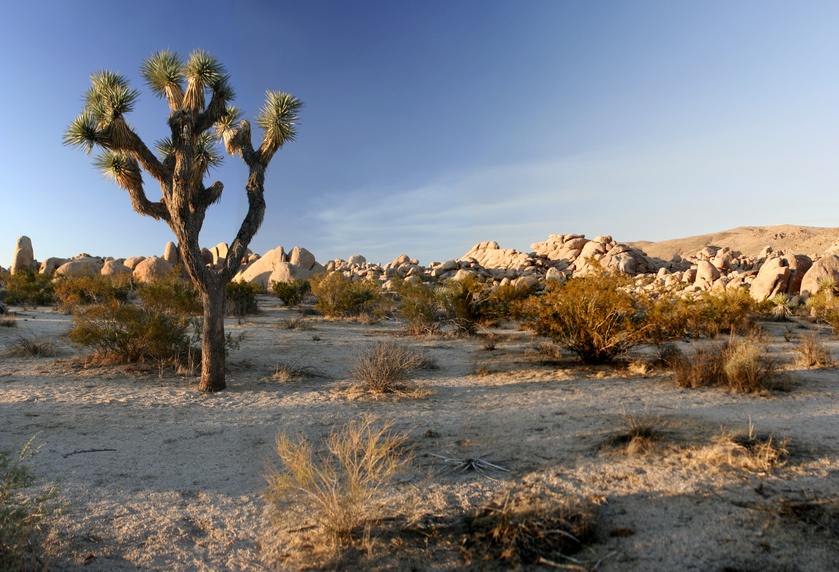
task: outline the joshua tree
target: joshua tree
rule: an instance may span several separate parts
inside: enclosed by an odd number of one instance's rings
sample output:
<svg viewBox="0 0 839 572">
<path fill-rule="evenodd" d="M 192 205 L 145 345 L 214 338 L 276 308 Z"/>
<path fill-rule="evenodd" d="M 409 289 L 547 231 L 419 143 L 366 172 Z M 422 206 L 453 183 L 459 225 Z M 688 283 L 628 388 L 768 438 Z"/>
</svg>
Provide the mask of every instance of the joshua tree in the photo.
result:
<svg viewBox="0 0 839 572">
<path fill-rule="evenodd" d="M 225 389 L 225 354 L 224 321 L 226 286 L 238 270 L 249 243 L 262 223 L 265 209 L 264 190 L 265 171 L 274 154 L 285 142 L 293 140 L 301 102 L 289 94 L 269 90 L 256 121 L 264 133 L 258 150 L 252 146 L 250 122 L 240 119 L 241 111 L 229 104 L 234 94 L 224 67 L 208 53 L 196 49 L 185 62 L 177 53 L 162 51 L 154 54 L 141 66 L 141 73 L 154 94 L 165 98 L 171 108 L 168 119 L 171 135 L 156 144 L 157 157 L 142 141 L 125 119 L 139 95 L 123 75 L 105 71 L 95 72 L 91 77 L 91 88 L 86 92 L 84 110 L 67 129 L 64 144 L 83 148 L 89 154 L 96 146 L 103 151 L 95 160 L 96 166 L 128 192 L 135 212 L 167 222 L 177 238 L 187 272 L 201 293 L 203 305 L 202 368 L 200 390 L 218 391 Z M 205 264 L 199 243 L 199 236 L 207 208 L 220 199 L 224 185 L 217 181 L 208 186 L 204 184 L 208 169 L 221 163 L 221 156 L 215 143 L 222 140 L 228 154 L 241 156 L 250 171 L 245 187 L 249 207 L 224 262 L 212 267 Z M 140 170 L 146 172 L 159 182 L 163 197 L 155 202 L 147 199 Z"/>
</svg>

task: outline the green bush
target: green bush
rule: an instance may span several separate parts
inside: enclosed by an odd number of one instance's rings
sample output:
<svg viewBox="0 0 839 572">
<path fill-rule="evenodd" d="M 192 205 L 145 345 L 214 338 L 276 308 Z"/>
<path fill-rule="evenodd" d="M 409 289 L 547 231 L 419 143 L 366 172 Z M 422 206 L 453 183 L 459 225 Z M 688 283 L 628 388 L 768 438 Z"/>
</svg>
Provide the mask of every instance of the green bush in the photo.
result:
<svg viewBox="0 0 839 572">
<path fill-rule="evenodd" d="M 398 309 L 404 323 L 406 331 L 410 334 L 417 335 L 432 333 L 438 330 L 444 317 L 443 301 L 433 286 L 417 281 L 397 279 L 395 283 L 395 290 L 399 297 Z"/>
<path fill-rule="evenodd" d="M 175 316 L 155 311 L 143 306 L 121 303 L 115 300 L 109 300 L 104 303 L 78 308 L 72 317 L 74 325 L 68 335 L 72 342 L 92 348 L 101 359 L 125 362 L 152 361 L 160 366 L 168 363 L 173 364 L 186 360 L 190 354 L 191 345 L 190 328 L 192 324 L 185 316 Z"/>
<path fill-rule="evenodd" d="M 571 279 L 563 284 L 549 286 L 541 296 L 532 296 L 526 304 L 527 323 L 538 333 L 547 336 L 578 355 L 584 363 L 591 364 L 607 363 L 631 347 L 648 340 L 643 309 L 636 302 L 635 298 L 623 289 L 627 282 L 625 277 L 603 273 L 592 276 Z"/>
<path fill-rule="evenodd" d="M 10 274 L 0 274 L 0 281 L 5 292 L 5 303 L 12 305 L 19 305 L 24 307 L 50 305 L 54 303 L 54 288 L 52 277 L 46 274 L 40 274 L 36 271 L 30 270 L 25 270 Z"/>
<path fill-rule="evenodd" d="M 126 274 L 112 276 L 104 276 L 98 275 L 74 277 L 60 277 L 54 282 L 55 295 L 59 308 L 66 313 L 70 313 L 78 306 L 100 303 L 110 300 L 126 301 L 131 293 L 131 286 L 130 275 Z"/>
<path fill-rule="evenodd" d="M 176 269 L 163 277 L 157 278 L 146 284 L 138 285 L 137 293 L 145 308 L 153 313 L 174 314 L 184 316 L 203 314 L 203 307 L 199 291 L 191 281 L 182 277 L 180 270 Z"/>
<path fill-rule="evenodd" d="M 226 289 L 227 298 L 226 301 L 226 314 L 229 316 L 241 317 L 250 314 L 258 314 L 257 294 L 261 293 L 263 290 L 259 285 L 250 283 L 243 281 L 235 281 L 227 284 Z"/>
<path fill-rule="evenodd" d="M 826 323 L 832 328 L 834 335 L 839 335 L 839 302 L 833 281 L 825 281 L 818 292 L 807 299 L 807 305 L 810 309 L 810 315 Z"/>
<path fill-rule="evenodd" d="M 380 285 L 377 281 L 370 279 L 355 282 L 338 271 L 328 274 L 320 274 L 310 279 L 311 291 L 317 297 L 316 308 L 326 316 L 335 317 L 345 317 L 358 316 L 362 314 L 375 314 L 381 311 L 382 297 Z"/>
<path fill-rule="evenodd" d="M 712 338 L 721 333 L 729 334 L 742 333 L 748 330 L 750 316 L 755 309 L 755 303 L 747 291 L 741 288 L 727 290 L 721 293 L 704 292 L 695 303 L 696 309 L 688 326 L 690 330 L 696 334 L 704 334 Z"/>
<path fill-rule="evenodd" d="M 478 328 L 483 326 L 495 319 L 492 312 L 491 295 L 491 286 L 472 276 L 468 276 L 460 281 L 450 280 L 446 282 L 442 293 L 449 319 L 459 331 L 469 334 L 477 333 Z"/>
<path fill-rule="evenodd" d="M 489 294 L 488 307 L 488 315 L 495 319 L 502 320 L 506 319 L 515 320 L 522 318 L 525 301 L 536 292 L 536 286 L 529 286 L 525 284 L 505 284 L 496 287 L 491 290 Z"/>
<path fill-rule="evenodd" d="M 688 336 L 695 338 L 702 336 L 713 338 L 720 334 L 745 333 L 748 329 L 751 314 L 755 311 L 755 304 L 745 289 L 721 292 L 704 292 L 695 298 L 682 295 L 653 297 L 645 296 L 637 298 L 644 307 L 648 339 L 658 345 L 667 341 Z"/>
<path fill-rule="evenodd" d="M 274 294 L 289 307 L 294 307 L 299 305 L 305 297 L 305 295 L 311 291 L 311 287 L 308 281 L 299 279 L 288 282 L 271 282 L 271 289 Z"/>
</svg>

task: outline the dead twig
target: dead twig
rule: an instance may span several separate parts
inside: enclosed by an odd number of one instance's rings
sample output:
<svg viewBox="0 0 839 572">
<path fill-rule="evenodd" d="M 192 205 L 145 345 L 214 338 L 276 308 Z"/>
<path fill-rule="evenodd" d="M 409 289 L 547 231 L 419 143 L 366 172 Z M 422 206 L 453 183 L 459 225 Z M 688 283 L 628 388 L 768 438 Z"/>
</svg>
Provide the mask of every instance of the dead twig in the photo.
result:
<svg viewBox="0 0 839 572">
<path fill-rule="evenodd" d="M 77 450 L 63 455 L 63 458 L 66 458 L 72 455 L 88 453 L 103 452 L 116 452 L 118 449 L 108 448 L 102 448 L 100 449 Z"/>
</svg>

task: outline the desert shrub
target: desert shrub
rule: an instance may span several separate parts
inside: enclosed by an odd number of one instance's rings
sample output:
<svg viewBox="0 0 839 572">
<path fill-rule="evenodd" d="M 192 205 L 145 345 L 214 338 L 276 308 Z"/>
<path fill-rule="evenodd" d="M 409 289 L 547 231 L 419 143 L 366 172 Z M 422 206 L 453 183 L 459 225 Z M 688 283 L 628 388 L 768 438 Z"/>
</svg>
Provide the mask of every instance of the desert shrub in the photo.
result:
<svg viewBox="0 0 839 572">
<path fill-rule="evenodd" d="M 314 446 L 305 438 L 292 439 L 284 433 L 277 436 L 276 449 L 282 467 L 270 469 L 266 477 L 268 489 L 266 494 L 271 514 L 271 519 L 265 545 L 276 545 L 287 529 L 299 526 L 299 521 L 289 517 L 314 521 L 318 533 L 334 547 L 349 544 L 360 527 L 377 516 L 384 488 L 404 469 L 410 459 L 403 451 L 405 437 L 392 431 L 392 423 L 379 424 L 369 416 L 332 429 L 323 448 Z"/>
<path fill-rule="evenodd" d="M 694 388 L 711 386 L 720 384 L 720 380 L 724 377 L 724 347 L 718 343 L 713 345 L 696 347 L 693 353 L 689 357 L 682 354 L 673 354 L 667 363 L 673 370 L 673 380 L 679 387 Z"/>
<path fill-rule="evenodd" d="M 810 310 L 811 316 L 821 320 L 829 325 L 833 331 L 834 335 L 839 335 L 839 297 L 835 283 L 832 281 L 826 281 L 822 283 L 818 292 L 808 298 L 806 303 Z"/>
<path fill-rule="evenodd" d="M 405 329 L 409 334 L 418 335 L 429 333 L 433 333 L 438 330 L 444 317 L 442 310 L 443 301 L 433 286 L 419 282 L 398 279 L 395 283 L 395 290 L 399 297 L 398 310 L 405 325 Z"/>
<path fill-rule="evenodd" d="M 289 307 L 297 307 L 303 300 L 307 293 L 311 292 L 311 287 L 308 281 L 299 279 L 287 282 L 271 282 L 271 289 L 274 294 Z"/>
<path fill-rule="evenodd" d="M 813 368 L 828 367 L 835 364 L 830 351 L 824 343 L 820 342 L 815 332 L 811 332 L 802 337 L 800 342 L 796 348 L 798 355 L 796 362 L 799 366 L 807 368 Z"/>
<path fill-rule="evenodd" d="M 732 290 L 727 290 L 721 293 L 709 292 L 703 292 L 693 305 L 694 309 L 688 324 L 688 329 L 695 336 L 702 334 L 712 338 L 721 333 L 729 334 L 742 333 L 748 330 L 750 315 L 754 310 L 754 302 L 745 289 L 740 288 Z"/>
<path fill-rule="evenodd" d="M 493 318 L 499 320 L 516 320 L 522 317 L 526 300 L 536 292 L 536 286 L 532 286 L 523 283 L 519 284 L 506 284 L 497 286 L 490 291 L 488 303 L 488 314 Z"/>
<path fill-rule="evenodd" d="M 645 320 L 647 327 L 646 335 L 648 340 L 656 346 L 660 346 L 671 340 L 677 340 L 689 334 L 689 325 L 695 321 L 694 317 L 696 312 L 694 301 L 680 296 L 665 296 L 656 297 L 644 296 L 639 298 L 644 308 Z"/>
<path fill-rule="evenodd" d="M 191 343 L 190 330 L 192 325 L 189 319 L 183 316 L 175 316 L 151 310 L 144 306 L 124 304 L 112 300 L 105 303 L 78 308 L 73 317 L 73 327 L 68 335 L 72 342 L 91 348 L 101 357 L 127 362 L 133 362 L 150 360 L 160 365 L 164 363 L 174 363 L 189 357 Z"/>
<path fill-rule="evenodd" d="M 491 286 L 479 280 L 473 276 L 468 276 L 461 280 L 450 280 L 445 283 L 442 294 L 449 320 L 459 331 L 469 334 L 475 334 L 480 327 L 485 325 L 494 319 L 490 300 Z"/>
<path fill-rule="evenodd" d="M 250 314 L 254 314 L 258 313 L 257 294 L 262 293 L 263 289 L 258 285 L 242 281 L 232 281 L 226 285 L 226 313 L 228 316 L 241 317 Z"/>
<path fill-rule="evenodd" d="M 17 322 L 15 316 L 0 316 L 0 327 L 11 328 L 17 327 Z"/>
<path fill-rule="evenodd" d="M 350 317 L 365 314 L 375 314 L 378 310 L 382 300 L 381 288 L 378 282 L 371 279 L 354 281 L 339 272 L 335 272 L 328 274 L 319 274 L 309 280 L 312 292 L 317 297 L 316 308 L 326 316 L 335 317 Z"/>
<path fill-rule="evenodd" d="M 552 285 L 540 296 L 534 296 L 529 299 L 526 306 L 527 324 L 538 333 L 547 336 L 578 355 L 584 363 L 591 364 L 607 363 L 631 347 L 647 340 L 644 313 L 630 294 L 621 288 L 627 282 L 624 277 L 602 273 L 593 276 L 571 279 L 563 284 Z"/>
<path fill-rule="evenodd" d="M 28 461 L 36 452 L 30 439 L 16 456 L 8 452 L 0 452 L 0 570 L 30 570 L 45 569 L 41 555 L 40 541 L 46 517 L 49 513 L 48 504 L 57 494 L 57 488 L 54 487 L 44 494 L 36 495 L 28 494 L 24 491 L 34 483 Z"/>
<path fill-rule="evenodd" d="M 419 368 L 423 365 L 423 358 L 411 349 L 392 341 L 380 341 L 372 344 L 358 356 L 353 365 L 351 374 L 358 388 L 362 390 L 377 393 L 385 393 L 400 390 L 406 388 L 405 381 L 412 370 Z"/>
<path fill-rule="evenodd" d="M 518 490 L 504 492 L 466 518 L 466 532 L 461 543 L 468 565 L 474 565 L 476 561 L 503 561 L 506 567 L 517 569 L 527 565 L 540 564 L 558 568 L 565 567 L 559 563 L 595 539 L 596 508 L 587 503 L 562 497 L 548 490 L 536 490 L 532 487 L 522 487 Z M 589 568 L 578 566 L 582 570 Z"/>
<path fill-rule="evenodd" d="M 52 277 L 46 274 L 41 274 L 32 270 L 25 270 L 10 274 L 4 274 L 0 276 L 5 292 L 5 303 L 10 305 L 31 306 L 51 305 L 54 301 L 54 288 Z"/>
<path fill-rule="evenodd" d="M 56 355 L 55 349 L 51 340 L 31 334 L 23 334 L 16 337 L 12 342 L 7 352 L 8 355 L 20 357 L 50 357 Z"/>
<path fill-rule="evenodd" d="M 63 311 L 69 313 L 79 306 L 100 303 L 110 300 L 126 301 L 131 293 L 131 285 L 130 276 L 126 274 L 112 276 L 105 276 L 99 275 L 72 277 L 60 277 L 55 281 L 54 292 L 59 308 Z"/>
<path fill-rule="evenodd" d="M 738 393 L 753 393 L 780 388 L 775 361 L 765 354 L 765 349 L 759 341 L 753 338 L 746 338 L 741 340 L 732 339 L 726 343 L 697 348 L 692 355 L 673 360 L 673 378 L 678 386 L 693 388 L 711 386 L 719 386 Z"/>
<path fill-rule="evenodd" d="M 165 276 L 157 278 L 146 284 L 138 285 L 137 293 L 144 307 L 149 311 L 164 314 L 173 314 L 181 316 L 198 315 L 203 314 L 203 307 L 198 289 L 190 280 L 183 278 L 179 269 L 175 269 Z"/>
<path fill-rule="evenodd" d="M 771 320 L 780 321 L 787 321 L 793 315 L 794 307 L 789 296 L 782 292 L 756 305 L 757 310 L 766 314 Z"/>
</svg>

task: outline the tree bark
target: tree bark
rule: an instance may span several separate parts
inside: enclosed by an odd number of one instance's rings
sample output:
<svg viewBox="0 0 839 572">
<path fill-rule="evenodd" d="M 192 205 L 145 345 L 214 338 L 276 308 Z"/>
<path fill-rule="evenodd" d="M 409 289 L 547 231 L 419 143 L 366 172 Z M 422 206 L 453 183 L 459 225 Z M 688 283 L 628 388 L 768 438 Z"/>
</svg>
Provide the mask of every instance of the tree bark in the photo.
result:
<svg viewBox="0 0 839 572">
<path fill-rule="evenodd" d="M 202 372 L 199 390 L 211 392 L 220 391 L 226 389 L 225 374 L 225 342 L 224 323 L 226 300 L 226 281 L 217 276 L 211 276 L 202 289 L 203 317 L 202 346 Z"/>
</svg>

